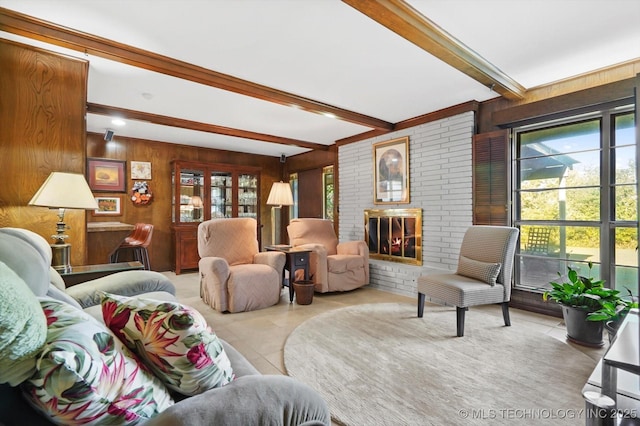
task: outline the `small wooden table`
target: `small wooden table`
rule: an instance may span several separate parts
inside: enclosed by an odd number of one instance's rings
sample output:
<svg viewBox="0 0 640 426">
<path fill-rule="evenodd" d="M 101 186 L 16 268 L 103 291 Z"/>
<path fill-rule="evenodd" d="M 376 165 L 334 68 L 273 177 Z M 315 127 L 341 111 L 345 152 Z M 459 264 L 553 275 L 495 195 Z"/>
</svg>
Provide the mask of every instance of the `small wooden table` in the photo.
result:
<svg viewBox="0 0 640 426">
<path fill-rule="evenodd" d="M 298 270 L 304 270 L 304 280 L 309 280 L 309 257 L 311 250 L 295 248 L 287 245 L 268 245 L 264 247 L 268 251 L 278 251 L 283 252 L 286 256 L 285 270 L 287 270 L 289 274 L 289 280 L 286 279 L 286 276 L 283 277 L 283 286 L 289 286 L 289 291 L 290 301 L 292 304 L 294 296 L 293 281 L 295 278 L 295 272 Z"/>
<path fill-rule="evenodd" d="M 60 273 L 65 283 L 66 287 L 69 287 L 84 282 L 99 278 L 119 272 L 133 270 L 144 270 L 144 265 L 141 262 L 135 261 L 131 262 L 126 262 L 78 266 L 73 266 L 69 272 Z"/>
</svg>

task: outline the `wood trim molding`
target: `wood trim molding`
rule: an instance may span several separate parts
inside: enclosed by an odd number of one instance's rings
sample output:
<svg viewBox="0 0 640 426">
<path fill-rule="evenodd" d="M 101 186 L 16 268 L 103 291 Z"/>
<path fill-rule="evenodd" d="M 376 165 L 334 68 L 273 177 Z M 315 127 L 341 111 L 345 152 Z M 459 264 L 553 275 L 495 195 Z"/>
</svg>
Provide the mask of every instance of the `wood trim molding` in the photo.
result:
<svg viewBox="0 0 640 426">
<path fill-rule="evenodd" d="M 248 81 L 165 56 L 59 25 L 0 7 L 0 30 L 104 58 L 175 77 L 267 101 L 320 114 L 330 114 L 342 120 L 377 129 L 392 130 L 392 124 L 383 120 L 350 111 L 307 98 Z"/>
<path fill-rule="evenodd" d="M 316 150 L 328 150 L 330 146 L 300 140 L 287 138 L 244 130 L 182 119 L 116 107 L 92 103 L 87 103 L 87 113 L 110 116 L 116 115 L 123 118 L 134 120 L 149 122 L 155 124 L 181 128 L 248 139 L 279 144 L 294 146 Z"/>
<path fill-rule="evenodd" d="M 491 63 L 441 28 L 403 0 L 342 0 L 347 4 L 431 54 L 506 98 L 515 100 L 524 98 L 526 89 Z"/>
<path fill-rule="evenodd" d="M 495 126 L 506 127 L 511 127 L 525 124 L 530 121 L 539 121 L 548 116 L 575 110 L 587 110 L 591 107 L 605 103 L 618 101 L 633 98 L 635 79 L 631 78 L 574 92 L 547 99 L 494 111 L 492 115 L 492 122 Z"/>
<path fill-rule="evenodd" d="M 429 113 L 416 117 L 399 122 L 394 125 L 394 131 L 409 128 L 457 115 L 470 111 L 477 112 L 479 109 L 480 103 L 477 101 L 470 101 L 456 105 Z M 338 147 L 352 143 L 368 139 L 391 132 L 388 131 L 373 130 L 335 141 Z"/>
</svg>

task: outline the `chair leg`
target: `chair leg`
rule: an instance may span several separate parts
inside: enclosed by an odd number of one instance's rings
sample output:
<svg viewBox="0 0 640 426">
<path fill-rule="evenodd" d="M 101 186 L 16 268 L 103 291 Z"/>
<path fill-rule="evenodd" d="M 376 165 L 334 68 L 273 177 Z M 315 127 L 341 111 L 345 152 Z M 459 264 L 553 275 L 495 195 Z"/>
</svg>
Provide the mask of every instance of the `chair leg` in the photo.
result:
<svg viewBox="0 0 640 426">
<path fill-rule="evenodd" d="M 147 270 L 151 270 L 150 265 L 150 260 L 149 256 L 148 251 L 145 247 L 143 250 L 143 254 L 145 269 Z"/>
<path fill-rule="evenodd" d="M 420 318 L 424 317 L 423 316 L 425 300 L 425 294 L 421 293 L 418 293 L 418 301 L 417 310 L 418 308 L 417 315 Z"/>
<path fill-rule="evenodd" d="M 463 337 L 464 333 L 464 329 L 465 313 L 468 309 L 468 307 L 456 307 L 457 321 L 457 337 Z"/>
<path fill-rule="evenodd" d="M 509 311 L 509 302 L 504 302 L 500 305 L 502 305 L 503 319 L 504 317 L 505 326 L 511 326 Z"/>
</svg>

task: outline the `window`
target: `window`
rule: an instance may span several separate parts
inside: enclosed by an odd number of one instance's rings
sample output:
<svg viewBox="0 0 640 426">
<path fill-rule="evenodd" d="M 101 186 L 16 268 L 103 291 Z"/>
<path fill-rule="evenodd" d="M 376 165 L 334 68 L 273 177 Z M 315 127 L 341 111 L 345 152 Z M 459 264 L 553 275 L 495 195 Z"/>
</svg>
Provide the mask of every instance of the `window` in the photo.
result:
<svg viewBox="0 0 640 426">
<path fill-rule="evenodd" d="M 323 183 L 323 218 L 331 220 L 333 223 L 334 215 L 334 181 L 333 166 L 328 166 L 323 168 Z"/>
<path fill-rule="evenodd" d="M 515 288 L 541 292 L 549 287 L 548 283 L 558 278 L 557 272 L 564 273 L 568 265 L 584 274 L 588 274 L 588 262 L 594 262 L 593 273 L 606 281 L 608 286 L 615 287 L 626 293 L 625 287 L 638 294 L 637 229 L 637 207 L 636 154 L 634 113 L 630 107 L 618 108 L 566 120 L 523 127 L 514 130 L 514 222 L 521 230 L 520 245 L 517 252 Z"/>
<path fill-rule="evenodd" d="M 298 173 L 292 173 L 289 177 L 289 182 L 291 186 L 293 199 L 293 205 L 289 209 L 289 219 L 297 218 L 298 216 L 299 199 L 298 194 Z"/>
</svg>

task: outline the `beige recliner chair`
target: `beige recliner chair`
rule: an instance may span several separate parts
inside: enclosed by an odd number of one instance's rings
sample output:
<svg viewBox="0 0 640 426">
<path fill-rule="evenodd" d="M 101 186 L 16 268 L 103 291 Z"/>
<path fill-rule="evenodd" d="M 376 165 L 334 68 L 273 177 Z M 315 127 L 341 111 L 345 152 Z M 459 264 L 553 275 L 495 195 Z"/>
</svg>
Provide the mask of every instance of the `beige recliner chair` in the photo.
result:
<svg viewBox="0 0 640 426">
<path fill-rule="evenodd" d="M 309 270 L 317 292 L 326 292 L 347 291 L 367 285 L 369 281 L 369 250 L 365 241 L 352 241 L 339 243 L 332 224 L 329 220 L 309 218 L 292 219 L 287 228 L 290 244 L 294 247 L 311 250 Z"/>
<path fill-rule="evenodd" d="M 203 301 L 220 312 L 239 312 L 261 309 L 277 304 L 280 298 L 283 269 L 286 259 L 283 252 L 259 252 L 257 236 L 257 221 L 252 218 L 228 218 L 226 219 L 214 219 L 203 222 L 198 226 L 198 243 L 200 282 L 200 294 Z"/>
</svg>

